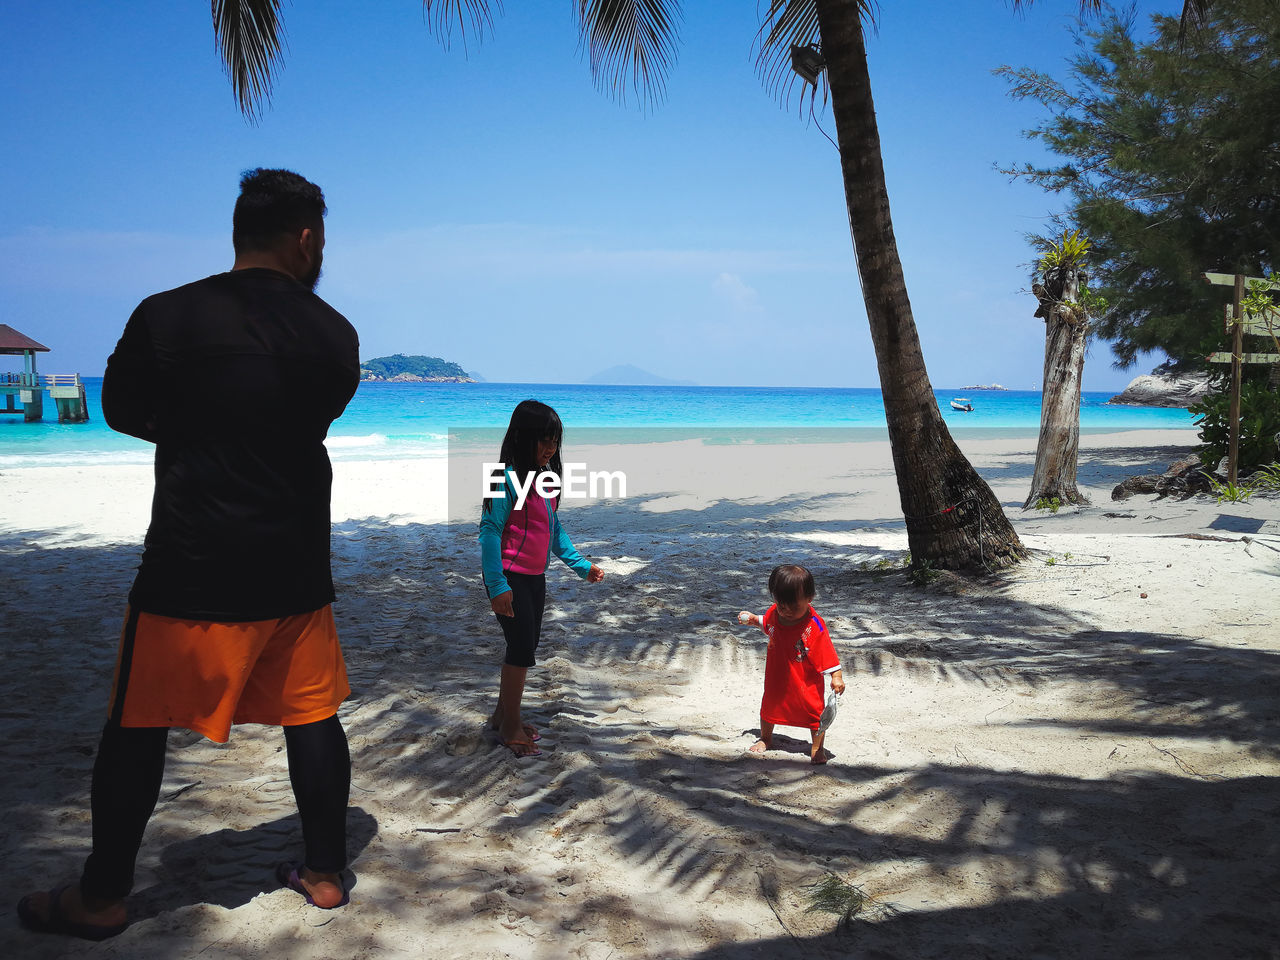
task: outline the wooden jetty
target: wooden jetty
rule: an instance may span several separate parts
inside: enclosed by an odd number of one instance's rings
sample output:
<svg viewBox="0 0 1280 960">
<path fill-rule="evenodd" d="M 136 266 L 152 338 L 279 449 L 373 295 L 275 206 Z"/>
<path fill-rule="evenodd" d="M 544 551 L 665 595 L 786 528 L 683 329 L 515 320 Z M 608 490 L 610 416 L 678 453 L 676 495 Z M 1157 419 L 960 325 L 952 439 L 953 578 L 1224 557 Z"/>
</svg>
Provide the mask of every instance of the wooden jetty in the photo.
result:
<svg viewBox="0 0 1280 960">
<path fill-rule="evenodd" d="M 48 391 L 56 406 L 59 422 L 84 422 L 89 419 L 84 386 L 79 374 L 42 376 L 37 372 L 36 353 L 50 351 L 47 347 L 5 324 L 0 324 L 0 355 L 21 356 L 25 359 L 23 372 L 0 372 L 0 414 L 22 415 L 27 423 L 43 419 L 43 393 Z"/>
</svg>

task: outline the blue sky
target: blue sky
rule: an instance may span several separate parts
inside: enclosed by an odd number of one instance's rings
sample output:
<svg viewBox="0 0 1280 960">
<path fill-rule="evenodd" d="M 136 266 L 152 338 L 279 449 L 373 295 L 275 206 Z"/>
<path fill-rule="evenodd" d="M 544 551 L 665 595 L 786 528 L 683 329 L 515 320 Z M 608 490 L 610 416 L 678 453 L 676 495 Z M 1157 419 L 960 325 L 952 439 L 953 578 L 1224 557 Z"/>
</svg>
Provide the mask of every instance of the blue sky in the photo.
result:
<svg viewBox="0 0 1280 960">
<path fill-rule="evenodd" d="M 400 352 L 440 355 L 494 380 L 576 382 L 614 364 L 631 363 L 665 377 L 715 384 L 877 386 L 878 380 L 850 242 L 836 151 L 815 125 L 772 102 L 755 76 L 752 53 L 759 6 L 751 0 L 686 3 L 679 57 L 660 107 L 620 106 L 595 89 L 580 51 L 569 0 L 509 3 L 492 36 L 446 50 L 426 31 L 419 2 L 313 0 L 285 6 L 288 53 L 271 103 L 256 126 L 240 116 L 216 54 L 207 2 L 46 0 L 0 6 L 4 198 L 0 208 L 0 319 L 53 348 L 41 371 L 99 375 L 129 313 L 141 298 L 230 266 L 230 215 L 241 169 L 286 165 L 322 185 L 329 203 L 325 273 L 318 291 L 357 325 L 365 358 Z M 1076 3 L 1042 0 L 1023 16 L 997 0 L 947 4 L 964 15 L 939 18 L 937 0 L 883 2 L 869 55 L 898 244 L 932 382 L 940 389 L 994 381 L 1020 390 L 1040 388 L 1044 333 L 1027 290 L 1025 232 L 1038 229 L 1061 201 L 999 175 L 994 165 L 1041 156 L 1020 133 L 1039 119 L 1034 105 L 1013 103 L 991 69 L 1005 63 L 1063 73 Z M 1106 344 L 1096 344 L 1085 366 L 1085 390 L 1117 390 L 1161 358 L 1118 372 Z M 1176 3 L 1139 3 L 1139 14 L 1176 12 Z"/>
</svg>

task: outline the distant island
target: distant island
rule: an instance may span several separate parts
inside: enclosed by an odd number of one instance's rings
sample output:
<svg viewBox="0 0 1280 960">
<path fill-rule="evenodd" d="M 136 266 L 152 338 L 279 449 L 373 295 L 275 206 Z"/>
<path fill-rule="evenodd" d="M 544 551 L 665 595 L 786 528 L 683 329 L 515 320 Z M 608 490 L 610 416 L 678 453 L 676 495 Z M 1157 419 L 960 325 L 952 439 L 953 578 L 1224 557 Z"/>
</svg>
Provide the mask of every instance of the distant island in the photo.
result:
<svg viewBox="0 0 1280 960">
<path fill-rule="evenodd" d="M 475 381 L 460 365 L 437 357 L 397 355 L 376 358 L 362 362 L 360 370 L 360 381 L 385 382 L 441 382 L 470 383 Z"/>
<path fill-rule="evenodd" d="M 958 389 L 968 391 L 986 390 L 993 391 L 1006 391 L 1010 389 L 997 383 L 987 385 L 970 385 L 964 386 Z"/>
<path fill-rule="evenodd" d="M 696 385 L 695 381 L 668 379 L 654 374 L 630 364 L 624 364 L 611 367 L 597 373 L 582 382 L 589 384 L 612 385 L 653 385 L 692 386 Z"/>
</svg>

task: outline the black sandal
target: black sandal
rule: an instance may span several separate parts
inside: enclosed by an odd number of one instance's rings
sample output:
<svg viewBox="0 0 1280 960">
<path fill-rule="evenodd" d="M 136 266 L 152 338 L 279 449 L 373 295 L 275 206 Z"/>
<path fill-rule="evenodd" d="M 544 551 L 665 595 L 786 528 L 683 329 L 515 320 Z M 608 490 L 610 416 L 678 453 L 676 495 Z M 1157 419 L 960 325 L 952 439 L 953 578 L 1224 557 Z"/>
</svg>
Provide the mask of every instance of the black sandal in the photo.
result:
<svg viewBox="0 0 1280 960">
<path fill-rule="evenodd" d="M 26 895 L 17 903 L 17 912 L 22 926 L 34 932 L 65 935 L 91 941 L 102 941 L 118 935 L 127 928 L 128 922 L 110 926 L 84 923 L 72 920 L 63 912 L 61 901 L 64 893 L 73 884 L 64 884 L 48 892 L 48 916 L 42 916 L 35 911 L 31 902 L 34 895 Z"/>
</svg>

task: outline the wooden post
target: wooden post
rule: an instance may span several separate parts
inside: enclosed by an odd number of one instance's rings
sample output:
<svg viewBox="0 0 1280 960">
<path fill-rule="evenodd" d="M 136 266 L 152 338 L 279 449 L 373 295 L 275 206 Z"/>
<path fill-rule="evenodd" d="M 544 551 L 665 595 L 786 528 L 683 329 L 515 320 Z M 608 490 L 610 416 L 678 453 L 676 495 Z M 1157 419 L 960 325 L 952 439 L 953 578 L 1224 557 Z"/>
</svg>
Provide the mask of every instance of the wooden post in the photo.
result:
<svg viewBox="0 0 1280 960">
<path fill-rule="evenodd" d="M 1241 392 L 1243 339 L 1242 306 L 1245 276 L 1236 273 L 1234 280 L 1232 358 L 1231 375 L 1231 388 L 1229 408 L 1229 441 L 1228 484 L 1234 486 L 1237 481 L 1239 431 Z"/>
</svg>

